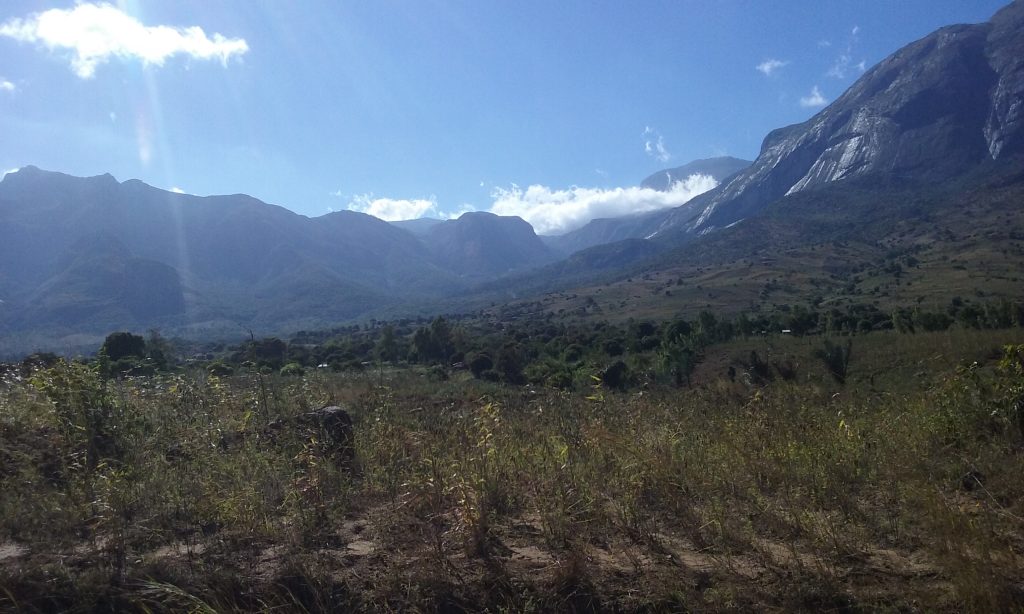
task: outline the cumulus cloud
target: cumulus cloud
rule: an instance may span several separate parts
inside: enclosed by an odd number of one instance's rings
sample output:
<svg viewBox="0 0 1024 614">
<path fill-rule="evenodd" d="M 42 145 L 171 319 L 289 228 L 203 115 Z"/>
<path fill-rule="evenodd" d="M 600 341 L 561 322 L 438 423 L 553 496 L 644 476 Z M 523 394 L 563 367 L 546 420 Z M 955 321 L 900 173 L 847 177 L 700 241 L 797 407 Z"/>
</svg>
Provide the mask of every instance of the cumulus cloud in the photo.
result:
<svg viewBox="0 0 1024 614">
<path fill-rule="evenodd" d="M 807 96 L 800 98 L 800 106 L 807 108 L 813 108 L 825 106 L 828 102 L 828 101 L 823 95 L 816 84 L 812 89 L 811 93 Z"/>
<path fill-rule="evenodd" d="M 355 196 L 348 206 L 349 210 L 365 213 L 386 221 L 396 221 L 422 218 L 427 213 L 436 210 L 436 200 L 433 196 L 429 199 L 404 199 L 376 198 L 371 195 Z"/>
<path fill-rule="evenodd" d="M 6 79 L 0 78 L 0 90 L 9 92 L 13 92 L 17 89 L 16 85 L 12 82 Z"/>
<path fill-rule="evenodd" d="M 572 187 L 565 190 L 553 190 L 546 186 L 532 185 L 525 189 L 513 185 L 510 189 L 496 188 L 491 195 L 494 200 L 490 212 L 500 215 L 512 215 L 521 217 L 531 224 L 538 234 L 560 234 L 581 227 L 592 219 L 618 216 L 680 206 L 694 197 L 715 187 L 718 183 L 713 177 L 704 175 L 693 175 L 677 182 L 667 192 L 637 187 L 606 189 Z"/>
<path fill-rule="evenodd" d="M 789 64 L 789 61 L 784 61 L 776 59 L 770 58 L 759 64 L 754 68 L 767 76 L 771 76 L 776 71 L 784 67 Z"/>
<path fill-rule="evenodd" d="M 648 126 L 643 131 L 645 153 L 660 162 L 667 162 L 671 157 L 664 143 L 663 137 L 660 133 Z"/>
<path fill-rule="evenodd" d="M 219 60 L 224 66 L 231 57 L 244 55 L 249 48 L 245 40 L 240 38 L 228 38 L 216 32 L 210 37 L 199 26 L 181 27 L 163 25 L 147 26 L 109 3 L 81 3 L 70 9 L 52 9 L 32 14 L 25 18 L 12 18 L 0 25 L 0 35 L 22 42 L 35 43 L 54 51 L 69 52 L 72 70 L 81 78 L 86 79 L 94 77 L 97 67 L 113 58 L 124 60 L 139 60 L 145 65 L 161 66 L 171 56 L 180 55 L 199 60 Z"/>
</svg>

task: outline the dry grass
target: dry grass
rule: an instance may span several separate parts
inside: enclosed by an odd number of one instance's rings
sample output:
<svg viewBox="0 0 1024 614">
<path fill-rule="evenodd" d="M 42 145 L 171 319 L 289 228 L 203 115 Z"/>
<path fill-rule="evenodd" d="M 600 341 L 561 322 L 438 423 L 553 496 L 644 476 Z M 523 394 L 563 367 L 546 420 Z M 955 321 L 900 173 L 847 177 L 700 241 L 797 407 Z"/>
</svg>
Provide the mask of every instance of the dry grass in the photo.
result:
<svg viewBox="0 0 1024 614">
<path fill-rule="evenodd" d="M 989 360 L 918 387 L 907 383 L 884 394 L 856 369 L 955 348 L 906 347 L 895 353 L 861 343 L 845 390 L 821 376 L 755 386 L 707 377 L 695 390 L 656 388 L 621 395 L 598 389 L 587 395 L 499 386 L 466 379 L 435 383 L 410 370 L 266 380 L 266 399 L 256 376 L 184 376 L 105 383 L 81 364 L 37 372 L 30 382 L 7 379 L 0 392 L 0 608 L 26 612 L 60 610 L 211 611 L 273 609 L 294 611 L 365 610 L 836 610 L 881 609 L 992 611 L 1024 607 L 1024 482 L 1018 398 L 1024 391 L 1019 362 Z M 330 402 L 345 405 L 355 417 L 354 460 L 338 459 L 315 431 L 290 425 L 289 418 Z"/>
</svg>

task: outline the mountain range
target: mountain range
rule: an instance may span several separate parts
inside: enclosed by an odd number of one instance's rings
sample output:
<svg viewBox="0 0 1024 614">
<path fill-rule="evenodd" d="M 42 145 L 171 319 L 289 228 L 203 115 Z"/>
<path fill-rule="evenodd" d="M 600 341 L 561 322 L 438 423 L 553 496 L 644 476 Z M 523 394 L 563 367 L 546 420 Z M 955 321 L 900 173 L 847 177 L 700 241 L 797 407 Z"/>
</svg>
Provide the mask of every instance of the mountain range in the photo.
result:
<svg viewBox="0 0 1024 614">
<path fill-rule="evenodd" d="M 29 166 L 6 175 L 0 185 L 0 259 L 7 264 L 0 271 L 0 328 L 6 337 L 42 330 L 61 335 L 121 328 L 198 326 L 221 330 L 269 329 L 340 322 L 405 301 L 424 300 L 465 289 L 477 279 L 534 266 L 554 258 L 522 219 L 475 213 L 439 224 L 422 237 L 368 215 L 346 210 L 311 219 L 243 195 L 199 197 L 160 190 L 135 180 L 119 182 L 109 175 L 78 178 Z"/>
<path fill-rule="evenodd" d="M 1024 2 L 1017 0 L 983 24 L 948 26 L 904 47 L 870 69 L 840 97 L 806 122 L 771 131 L 754 162 L 728 158 L 706 159 L 651 175 L 640 185 L 660 191 L 693 174 L 712 175 L 720 185 L 677 208 L 592 222 L 561 237 L 538 237 L 524 220 L 474 211 L 454 220 L 419 220 L 391 223 L 348 210 L 311 219 L 243 195 L 200 197 L 163 191 L 135 180 L 119 182 L 109 175 L 78 178 L 29 166 L 3 177 L 0 191 L 0 353 L 66 345 L 115 329 L 158 327 L 186 334 L 239 334 L 248 329 L 273 331 L 322 326 L 381 313 L 394 314 L 428 305 L 454 310 L 476 308 L 491 300 L 542 294 L 577 287 L 611 287 L 641 272 L 688 271 L 693 263 L 733 263 L 766 258 L 766 250 L 822 248 L 854 240 L 864 245 L 863 255 L 899 238 L 888 235 L 892 228 L 949 227 L 950 221 L 993 230 L 993 217 L 1011 214 L 1024 156 Z M 999 207 L 977 206 L 978 218 L 963 218 L 955 203 L 969 193 L 975 202 L 999 201 Z M 916 194 L 931 194 L 931 208 L 905 205 Z M 909 232 L 941 243 L 946 234 Z M 837 248 L 833 261 L 850 256 Z"/>
</svg>

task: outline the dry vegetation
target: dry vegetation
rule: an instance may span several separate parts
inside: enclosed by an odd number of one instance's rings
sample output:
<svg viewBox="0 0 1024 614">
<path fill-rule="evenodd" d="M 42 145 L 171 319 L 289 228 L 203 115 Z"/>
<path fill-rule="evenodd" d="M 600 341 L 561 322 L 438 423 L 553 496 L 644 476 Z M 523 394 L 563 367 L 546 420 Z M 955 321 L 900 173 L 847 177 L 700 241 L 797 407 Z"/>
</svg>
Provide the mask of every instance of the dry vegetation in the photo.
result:
<svg viewBox="0 0 1024 614">
<path fill-rule="evenodd" d="M 596 387 L 584 394 L 497 385 L 460 376 L 438 383 L 411 369 L 287 378 L 245 374 L 220 379 L 200 373 L 104 382 L 85 364 L 60 365 L 22 378 L 9 373 L 0 393 L 0 609 L 18 611 L 428 610 L 906 610 L 992 611 L 1024 608 L 1024 496 L 1021 406 L 1024 401 L 1023 347 L 999 348 L 1021 334 L 1014 331 L 859 336 L 845 387 L 813 368 L 810 343 L 779 341 L 802 367 L 795 378 L 756 382 L 741 372 L 732 382 L 708 366 L 690 389 L 655 386 L 623 394 Z M 332 447 L 326 435 L 294 418 L 331 402 L 347 407 L 354 419 L 353 454 Z M 714 349 L 706 364 L 746 354 L 748 347 Z M 928 378 L 906 377 L 922 367 Z"/>
</svg>

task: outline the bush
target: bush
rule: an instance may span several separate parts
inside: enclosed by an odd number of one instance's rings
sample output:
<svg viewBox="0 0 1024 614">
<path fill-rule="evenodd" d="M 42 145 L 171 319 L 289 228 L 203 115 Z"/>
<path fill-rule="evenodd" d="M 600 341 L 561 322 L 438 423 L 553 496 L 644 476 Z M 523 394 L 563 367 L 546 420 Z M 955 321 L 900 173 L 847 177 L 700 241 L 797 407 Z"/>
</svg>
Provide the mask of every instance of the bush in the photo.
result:
<svg viewBox="0 0 1024 614">
<path fill-rule="evenodd" d="M 814 355 L 822 361 L 833 377 L 839 384 L 844 384 L 846 379 L 852 348 L 852 340 L 848 339 L 845 345 L 836 344 L 827 339 L 824 342 L 824 347 L 815 351 Z"/>
<path fill-rule="evenodd" d="M 280 375 L 285 376 L 300 376 L 304 375 L 305 371 L 303 367 L 297 363 L 293 362 L 287 364 L 280 369 Z"/>
<path fill-rule="evenodd" d="M 469 355 L 468 366 L 474 377 L 480 378 L 483 372 L 493 369 L 494 363 L 490 356 L 486 353 L 481 353 L 477 354 Z"/>
<path fill-rule="evenodd" d="M 626 388 L 629 381 L 630 375 L 628 366 L 622 361 L 618 360 L 613 363 L 602 372 L 601 377 L 602 382 L 607 388 L 622 390 Z"/>
<path fill-rule="evenodd" d="M 145 356 L 145 341 L 143 337 L 126 332 L 115 332 L 107 336 L 100 350 L 111 361 L 117 361 L 127 357 L 132 357 L 141 358 Z"/>
<path fill-rule="evenodd" d="M 207 372 L 211 375 L 220 377 L 232 375 L 234 370 L 231 366 L 226 364 L 221 361 L 215 361 L 207 366 Z"/>
</svg>

